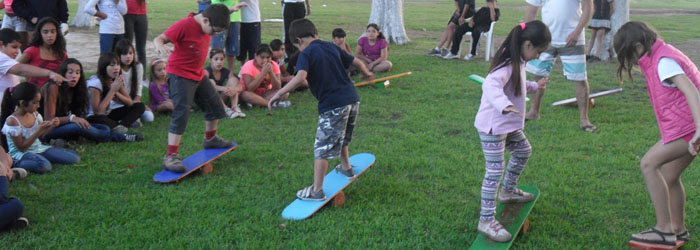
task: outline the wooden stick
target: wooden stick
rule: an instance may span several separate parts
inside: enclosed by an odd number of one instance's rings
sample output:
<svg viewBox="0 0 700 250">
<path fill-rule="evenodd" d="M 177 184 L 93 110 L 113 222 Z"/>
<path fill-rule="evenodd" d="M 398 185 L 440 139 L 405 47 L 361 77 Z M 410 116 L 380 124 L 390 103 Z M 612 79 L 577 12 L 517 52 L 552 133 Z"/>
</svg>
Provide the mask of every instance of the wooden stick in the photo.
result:
<svg viewBox="0 0 700 250">
<path fill-rule="evenodd" d="M 377 79 L 375 79 L 371 81 L 367 81 L 355 84 L 355 87 L 358 87 L 372 84 L 383 81 L 394 79 L 406 76 L 412 74 L 412 72 L 405 72 L 407 73 L 403 73 L 395 75 L 384 77 Z"/>
</svg>

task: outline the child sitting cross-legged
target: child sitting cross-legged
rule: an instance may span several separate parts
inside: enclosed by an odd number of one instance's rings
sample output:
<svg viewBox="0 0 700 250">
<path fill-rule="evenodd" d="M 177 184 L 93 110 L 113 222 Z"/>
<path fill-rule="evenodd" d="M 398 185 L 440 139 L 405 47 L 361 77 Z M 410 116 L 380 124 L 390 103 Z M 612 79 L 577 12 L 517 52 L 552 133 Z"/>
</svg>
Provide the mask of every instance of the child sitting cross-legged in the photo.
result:
<svg viewBox="0 0 700 250">
<path fill-rule="evenodd" d="M 253 105 L 264 107 L 267 106 L 268 100 L 281 88 L 280 75 L 280 69 L 278 65 L 275 61 L 271 60 L 272 56 L 272 51 L 269 45 L 262 44 L 257 47 L 254 59 L 247 62 L 242 66 L 240 73 L 244 91 L 241 93 L 241 97 L 244 101 Z M 288 101 L 283 101 L 275 104 L 275 107 L 288 107 L 292 104 Z M 286 99 L 288 94 L 282 97 Z"/>
<path fill-rule="evenodd" d="M 239 95 L 242 90 L 242 88 L 238 78 L 233 75 L 229 69 L 224 67 L 225 52 L 221 49 L 212 49 L 209 55 L 210 61 L 210 65 L 205 68 L 210 81 L 213 84 L 225 106 L 225 111 L 227 116 L 232 119 L 239 117 L 247 117 L 240 109 L 238 103 Z"/>
<path fill-rule="evenodd" d="M 59 119 L 55 118 L 49 121 L 43 121 L 42 115 L 37 112 L 40 104 L 41 97 L 39 90 L 34 84 L 24 82 L 11 89 L 6 90 L 2 105 L 2 113 L 1 117 L 5 122 L 2 132 L 6 140 L 8 152 L 14 161 L 14 166 L 20 168 L 36 173 L 45 173 L 51 171 L 52 167 L 52 163 L 65 164 L 73 164 L 80 161 L 80 156 L 75 152 L 71 150 L 53 147 L 44 145 L 40 142 L 39 137 L 59 125 Z"/>
</svg>

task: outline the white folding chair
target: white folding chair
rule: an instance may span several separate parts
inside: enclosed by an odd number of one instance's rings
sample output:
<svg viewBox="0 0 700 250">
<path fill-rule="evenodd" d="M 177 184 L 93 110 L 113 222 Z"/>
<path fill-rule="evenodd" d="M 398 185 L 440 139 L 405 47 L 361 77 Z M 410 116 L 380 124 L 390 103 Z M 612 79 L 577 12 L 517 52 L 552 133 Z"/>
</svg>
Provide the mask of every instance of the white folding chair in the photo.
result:
<svg viewBox="0 0 700 250">
<path fill-rule="evenodd" d="M 494 26 L 497 22 L 491 22 L 488 32 L 485 32 L 481 33 L 481 37 L 486 36 L 486 40 L 485 57 L 485 61 L 489 61 L 491 57 L 492 57 L 494 53 L 493 46 L 493 36 Z M 470 51 L 473 43 L 472 34 L 471 32 L 468 32 L 463 35 L 469 37 L 469 42 L 470 44 L 468 50 Z M 462 48 L 462 44 L 460 44 L 460 49 L 458 55 L 462 56 L 461 55 Z M 466 39 L 463 39 L 465 43 L 466 43 Z M 480 41 L 482 40 L 481 38 Z"/>
</svg>

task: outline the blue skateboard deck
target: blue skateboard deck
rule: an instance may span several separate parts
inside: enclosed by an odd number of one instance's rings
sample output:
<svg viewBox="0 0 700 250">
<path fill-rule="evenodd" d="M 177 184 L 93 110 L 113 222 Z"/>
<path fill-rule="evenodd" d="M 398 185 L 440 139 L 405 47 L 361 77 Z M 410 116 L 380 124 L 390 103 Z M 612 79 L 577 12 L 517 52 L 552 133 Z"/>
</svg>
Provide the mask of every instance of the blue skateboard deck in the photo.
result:
<svg viewBox="0 0 700 250">
<path fill-rule="evenodd" d="M 185 172 L 179 173 L 173 172 L 165 169 L 158 173 L 153 176 L 153 181 L 159 183 L 170 183 L 179 181 L 182 178 L 188 175 L 206 165 L 211 163 L 214 160 L 235 149 L 236 149 L 237 145 L 234 141 L 232 147 L 228 148 L 203 149 L 196 153 L 188 157 L 181 162 L 187 167 Z"/>
<path fill-rule="evenodd" d="M 311 216 L 331 200 L 346 187 L 360 176 L 366 170 L 374 164 L 375 160 L 375 156 L 369 153 L 362 153 L 351 156 L 349 159 L 352 166 L 354 166 L 355 177 L 351 180 L 347 179 L 347 177 L 337 173 L 334 168 L 326 175 L 324 180 L 323 189 L 326 195 L 326 200 L 320 201 L 305 201 L 298 198 L 283 210 L 282 215 L 283 218 L 293 220 L 302 220 Z"/>
</svg>

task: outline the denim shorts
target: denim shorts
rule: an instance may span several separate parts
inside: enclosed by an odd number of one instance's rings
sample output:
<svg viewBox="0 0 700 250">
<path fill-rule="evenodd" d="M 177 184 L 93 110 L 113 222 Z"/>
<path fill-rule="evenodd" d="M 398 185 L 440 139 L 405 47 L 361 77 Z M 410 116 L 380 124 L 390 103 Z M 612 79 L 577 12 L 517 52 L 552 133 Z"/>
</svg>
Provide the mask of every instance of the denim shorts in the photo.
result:
<svg viewBox="0 0 700 250">
<path fill-rule="evenodd" d="M 225 49 L 226 56 L 238 56 L 239 52 L 240 42 L 239 38 L 240 30 L 240 22 L 231 22 L 227 31 L 211 38 L 211 47 L 216 48 Z"/>
<path fill-rule="evenodd" d="M 206 75 L 199 82 L 172 74 L 167 74 L 167 81 L 169 85 L 169 94 L 174 106 L 171 116 L 171 120 L 169 128 L 169 132 L 174 134 L 181 135 L 185 132 L 190 113 L 190 109 L 193 102 L 197 104 L 202 110 L 206 121 L 211 121 L 220 119 L 226 116 L 224 107 L 216 90 Z"/>
<path fill-rule="evenodd" d="M 14 30 L 17 32 L 24 32 L 28 31 L 26 29 L 27 23 L 23 18 L 16 16 L 10 17 L 12 16 L 5 15 L 2 20 L 2 28 L 9 28 Z"/>
<path fill-rule="evenodd" d="M 314 146 L 314 155 L 315 159 L 331 159 L 339 157 L 342 147 L 348 146 L 352 138 L 353 131 L 356 123 L 357 116 L 359 109 L 359 102 L 339 107 L 320 114 L 318 124 Z"/>
</svg>

